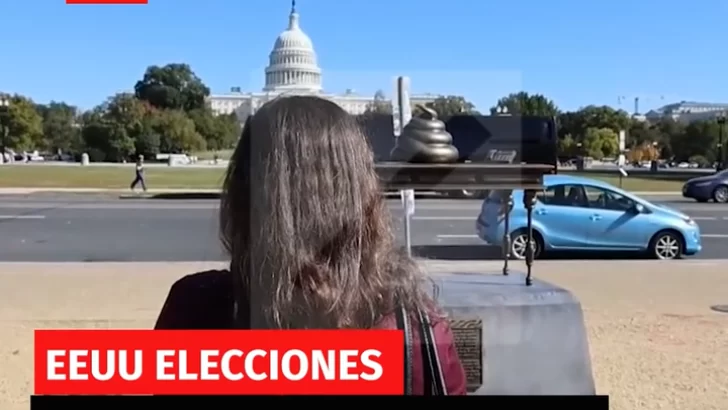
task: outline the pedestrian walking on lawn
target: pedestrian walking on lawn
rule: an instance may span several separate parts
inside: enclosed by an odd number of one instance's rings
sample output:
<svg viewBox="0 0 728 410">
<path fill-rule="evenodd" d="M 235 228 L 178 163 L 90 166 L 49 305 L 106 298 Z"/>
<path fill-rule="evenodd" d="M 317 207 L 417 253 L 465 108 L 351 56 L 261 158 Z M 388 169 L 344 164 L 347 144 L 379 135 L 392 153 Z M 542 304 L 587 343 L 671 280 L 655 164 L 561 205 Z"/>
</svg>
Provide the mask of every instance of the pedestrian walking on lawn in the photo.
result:
<svg viewBox="0 0 728 410">
<path fill-rule="evenodd" d="M 136 163 L 135 170 L 135 178 L 131 184 L 130 187 L 131 190 L 134 191 L 137 185 L 140 183 L 145 193 L 147 189 L 144 176 L 144 159 L 143 155 L 139 155 Z"/>
</svg>

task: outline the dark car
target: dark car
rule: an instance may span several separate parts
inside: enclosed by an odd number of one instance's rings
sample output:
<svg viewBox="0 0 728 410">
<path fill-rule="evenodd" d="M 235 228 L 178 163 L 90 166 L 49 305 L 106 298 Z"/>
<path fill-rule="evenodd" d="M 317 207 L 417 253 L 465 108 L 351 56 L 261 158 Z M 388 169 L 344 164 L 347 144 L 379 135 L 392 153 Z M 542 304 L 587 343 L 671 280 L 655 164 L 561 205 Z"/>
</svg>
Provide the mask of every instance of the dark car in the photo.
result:
<svg viewBox="0 0 728 410">
<path fill-rule="evenodd" d="M 684 197 L 694 199 L 700 202 L 705 202 L 712 200 L 718 203 L 728 203 L 728 170 L 724 170 L 712 175 L 699 177 L 688 180 L 683 186 L 682 193 Z"/>
</svg>

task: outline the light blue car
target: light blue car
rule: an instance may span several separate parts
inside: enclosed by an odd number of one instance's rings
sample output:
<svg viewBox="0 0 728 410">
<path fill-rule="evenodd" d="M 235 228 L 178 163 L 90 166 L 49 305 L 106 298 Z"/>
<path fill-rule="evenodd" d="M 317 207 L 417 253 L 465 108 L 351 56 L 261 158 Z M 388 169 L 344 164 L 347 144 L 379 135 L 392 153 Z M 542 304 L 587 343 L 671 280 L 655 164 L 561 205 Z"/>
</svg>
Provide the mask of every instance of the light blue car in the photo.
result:
<svg viewBox="0 0 728 410">
<path fill-rule="evenodd" d="M 694 255 L 702 250 L 700 228 L 690 217 L 674 209 L 654 204 L 602 181 L 586 178 L 561 175 L 549 175 L 544 178 L 545 190 L 538 193 L 533 212 L 534 249 L 536 257 L 547 251 L 630 251 L 645 252 L 657 259 L 677 259 L 685 255 Z M 476 223 L 478 237 L 491 244 L 502 246 L 505 227 L 505 201 L 507 191 L 492 191 L 485 200 Z M 509 220 L 512 258 L 524 259 L 527 239 L 527 213 L 523 203 L 523 190 L 512 190 L 513 206 Z"/>
</svg>

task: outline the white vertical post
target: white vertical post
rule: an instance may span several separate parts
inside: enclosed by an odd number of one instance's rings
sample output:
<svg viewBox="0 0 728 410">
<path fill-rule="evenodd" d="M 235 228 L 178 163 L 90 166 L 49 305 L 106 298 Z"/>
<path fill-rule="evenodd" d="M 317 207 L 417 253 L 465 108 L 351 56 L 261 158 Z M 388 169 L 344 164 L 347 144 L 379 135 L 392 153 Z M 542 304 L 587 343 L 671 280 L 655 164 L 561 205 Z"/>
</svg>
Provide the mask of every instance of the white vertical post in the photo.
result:
<svg viewBox="0 0 728 410">
<path fill-rule="evenodd" d="M 400 80 L 399 82 L 400 77 L 396 77 L 393 81 L 393 94 L 391 99 L 391 103 L 393 126 L 393 131 L 395 138 L 395 142 L 401 134 L 403 127 L 401 123 L 400 104 L 400 89 L 399 91 Z"/>
<path fill-rule="evenodd" d="M 410 91 L 410 78 L 400 76 L 395 79 L 394 89 L 395 91 L 392 100 L 392 105 L 394 132 L 395 138 L 399 138 L 403 130 L 411 118 Z M 411 218 L 414 213 L 414 190 L 400 190 L 404 214 L 405 242 L 407 254 L 412 257 L 411 230 Z"/>
<path fill-rule="evenodd" d="M 618 160 L 619 174 L 619 187 L 622 188 L 622 178 L 628 175 L 624 168 L 626 164 L 626 158 L 625 154 L 626 150 L 626 134 L 624 130 L 620 130 L 618 138 L 619 152 Z"/>
</svg>

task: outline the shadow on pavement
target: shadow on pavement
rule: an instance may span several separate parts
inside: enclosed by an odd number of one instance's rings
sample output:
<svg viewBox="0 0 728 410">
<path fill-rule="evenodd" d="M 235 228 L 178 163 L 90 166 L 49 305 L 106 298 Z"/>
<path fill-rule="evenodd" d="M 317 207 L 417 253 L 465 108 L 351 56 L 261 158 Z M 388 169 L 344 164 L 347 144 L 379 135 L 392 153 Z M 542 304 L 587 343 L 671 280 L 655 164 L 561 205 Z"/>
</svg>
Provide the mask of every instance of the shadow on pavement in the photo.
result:
<svg viewBox="0 0 728 410">
<path fill-rule="evenodd" d="M 415 257 L 440 260 L 502 260 L 502 251 L 500 247 L 491 245 L 420 245 L 412 247 L 412 252 Z M 547 260 L 566 260 L 570 259 L 587 260 L 633 260 L 646 259 L 643 254 L 636 252 L 553 252 L 546 255 L 540 259 Z"/>
<path fill-rule="evenodd" d="M 187 192 L 185 193 L 170 193 L 148 194 L 133 194 L 120 196 L 120 199 L 144 199 L 167 200 L 220 200 L 220 193 L 212 192 Z"/>
<path fill-rule="evenodd" d="M 489 245 L 418 245 L 412 247 L 413 256 L 422 258 L 444 260 L 498 260 L 502 259 L 502 252 L 501 247 Z"/>
</svg>

